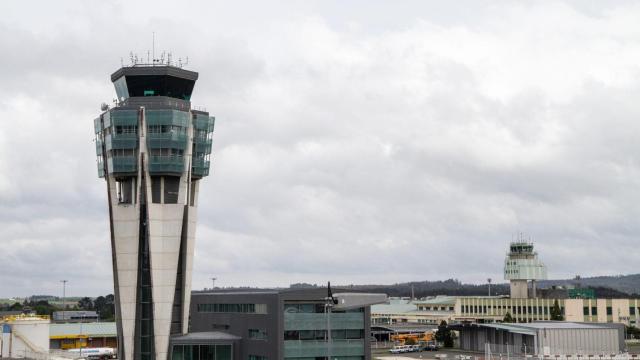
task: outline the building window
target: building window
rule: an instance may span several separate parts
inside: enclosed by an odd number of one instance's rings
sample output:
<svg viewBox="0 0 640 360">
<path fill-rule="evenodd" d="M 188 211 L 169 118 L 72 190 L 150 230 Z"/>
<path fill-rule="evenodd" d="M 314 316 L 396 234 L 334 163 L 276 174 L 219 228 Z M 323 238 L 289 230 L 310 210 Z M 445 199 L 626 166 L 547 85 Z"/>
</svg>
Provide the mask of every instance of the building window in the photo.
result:
<svg viewBox="0 0 640 360">
<path fill-rule="evenodd" d="M 231 355 L 231 345 L 173 345 L 171 360 L 196 360 L 205 359 L 228 360 L 232 360 Z"/>
<path fill-rule="evenodd" d="M 248 313 L 263 314 L 267 314 L 267 304 L 197 304 L 197 312 L 210 313 Z"/>
<path fill-rule="evenodd" d="M 598 307 L 595 306 L 591 307 L 591 314 L 595 316 L 596 314 L 597 316 L 597 308 Z"/>
<path fill-rule="evenodd" d="M 589 314 L 589 307 L 585 306 L 584 308 L 583 306 L 583 314 L 584 316 L 588 316 Z"/>
<path fill-rule="evenodd" d="M 249 355 L 248 360 L 268 360 L 268 357 L 259 355 Z"/>
<path fill-rule="evenodd" d="M 256 340 L 267 340 L 267 334 L 266 330 L 262 329 L 250 329 L 248 330 L 249 334 L 249 339 Z"/>
<path fill-rule="evenodd" d="M 630 315 L 635 315 L 635 307 L 630 307 L 629 310 Z"/>
<path fill-rule="evenodd" d="M 607 316 L 612 315 L 612 307 L 608 306 L 607 308 L 606 306 L 607 315 L 609 315 Z"/>
</svg>

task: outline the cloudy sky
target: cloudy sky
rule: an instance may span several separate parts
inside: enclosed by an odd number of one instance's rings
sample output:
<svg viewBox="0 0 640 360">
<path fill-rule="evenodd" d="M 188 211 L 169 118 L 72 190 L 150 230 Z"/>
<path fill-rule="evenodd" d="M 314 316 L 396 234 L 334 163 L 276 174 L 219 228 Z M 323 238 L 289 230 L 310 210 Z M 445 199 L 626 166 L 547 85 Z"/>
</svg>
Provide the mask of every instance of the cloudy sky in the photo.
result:
<svg viewBox="0 0 640 360">
<path fill-rule="evenodd" d="M 60 279 L 68 279 L 69 295 L 97 295 L 113 292 L 105 180 L 97 178 L 92 121 L 100 112 L 99 105 L 116 97 L 109 77 L 133 51 L 145 57 L 155 31 L 156 49 L 173 51 L 174 57 L 189 57 L 188 67 L 201 73 L 191 102 L 206 107 L 216 118 L 212 175 L 202 182 L 193 287 L 209 286 L 212 275 L 220 286 L 286 286 L 293 282 L 382 283 L 457 278 L 466 282 L 501 281 L 504 253 L 515 232 L 532 236 L 551 278 L 638 272 L 640 222 L 640 5 L 632 2 L 388 1 L 148 1 L 52 1 L 0 1 L 0 297 L 61 293 Z"/>
</svg>

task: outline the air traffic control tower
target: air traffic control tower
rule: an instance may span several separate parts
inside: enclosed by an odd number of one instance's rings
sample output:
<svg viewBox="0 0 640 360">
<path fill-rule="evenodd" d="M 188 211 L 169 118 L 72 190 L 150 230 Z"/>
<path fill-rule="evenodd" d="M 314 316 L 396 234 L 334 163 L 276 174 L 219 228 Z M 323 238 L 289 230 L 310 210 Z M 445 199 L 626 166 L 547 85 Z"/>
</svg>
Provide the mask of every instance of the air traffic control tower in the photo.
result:
<svg viewBox="0 0 640 360">
<path fill-rule="evenodd" d="M 538 254 L 534 250 L 533 243 L 520 239 L 519 241 L 510 243 L 510 248 L 505 260 L 504 273 L 505 280 L 510 280 L 510 298 L 529 298 L 529 283 L 531 283 L 531 297 L 536 298 L 536 281 L 547 279 L 547 272 L 546 267 L 538 258 Z"/>
<path fill-rule="evenodd" d="M 199 188 L 200 181 L 209 174 L 210 158 L 214 120 L 207 112 L 193 109 L 190 100 L 198 73 L 156 61 L 152 64 L 137 64 L 121 68 L 111 75 L 118 98 L 113 108 L 103 104 L 103 112 L 94 122 L 95 127 L 98 173 L 107 183 L 118 340 L 118 359 L 123 360 L 167 360 L 170 336 L 187 334 L 188 328 L 191 282 Z"/>
</svg>

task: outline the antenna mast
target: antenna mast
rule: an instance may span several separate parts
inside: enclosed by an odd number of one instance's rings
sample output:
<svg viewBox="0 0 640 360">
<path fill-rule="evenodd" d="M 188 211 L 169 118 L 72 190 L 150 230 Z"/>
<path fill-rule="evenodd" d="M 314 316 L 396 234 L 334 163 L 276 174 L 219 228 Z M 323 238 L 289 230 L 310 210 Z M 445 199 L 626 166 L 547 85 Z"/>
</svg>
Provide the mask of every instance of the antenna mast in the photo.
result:
<svg viewBox="0 0 640 360">
<path fill-rule="evenodd" d="M 155 32 L 152 32 L 152 61 L 154 65 L 155 63 Z"/>
</svg>

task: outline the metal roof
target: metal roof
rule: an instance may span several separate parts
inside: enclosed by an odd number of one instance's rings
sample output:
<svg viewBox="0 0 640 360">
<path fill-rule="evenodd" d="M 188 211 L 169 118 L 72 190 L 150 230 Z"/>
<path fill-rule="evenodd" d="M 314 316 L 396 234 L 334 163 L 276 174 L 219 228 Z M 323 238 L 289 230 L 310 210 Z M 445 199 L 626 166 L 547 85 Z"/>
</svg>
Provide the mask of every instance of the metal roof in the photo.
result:
<svg viewBox="0 0 640 360">
<path fill-rule="evenodd" d="M 377 333 L 386 333 L 390 332 L 397 333 L 421 333 L 436 330 L 438 326 L 432 325 L 410 324 L 411 325 L 397 324 L 372 324 L 371 327 L 372 332 Z"/>
<path fill-rule="evenodd" d="M 117 332 L 116 330 L 116 322 L 94 322 L 90 323 L 74 323 L 52 324 L 50 325 L 49 334 L 50 338 L 75 337 L 81 336 L 94 337 L 116 337 Z"/>
<path fill-rule="evenodd" d="M 154 66 L 146 65 L 148 66 L 142 65 L 138 66 L 133 66 L 123 67 L 119 69 L 111 75 L 111 82 L 115 81 L 123 76 L 133 76 L 156 75 L 174 76 L 175 77 L 182 78 L 194 81 L 198 79 L 198 73 L 193 71 L 189 71 L 178 67 L 165 65 Z"/>
<path fill-rule="evenodd" d="M 411 302 L 405 302 L 401 303 L 393 302 L 389 304 L 379 304 L 371 306 L 371 314 L 395 314 L 406 313 L 417 310 L 417 306 Z"/>
<path fill-rule="evenodd" d="M 456 301 L 458 297 L 454 296 L 436 296 L 436 297 L 423 300 L 415 301 L 416 306 L 417 305 L 438 305 L 442 304 L 447 305 L 455 305 Z"/>
<path fill-rule="evenodd" d="M 530 335 L 536 335 L 539 330 L 546 329 L 592 329 L 613 328 L 617 328 L 617 324 L 601 324 L 603 323 L 595 324 L 574 322 L 554 321 L 539 321 L 541 322 L 523 323 L 479 323 L 455 325 L 450 327 L 460 330 L 461 329 L 472 327 L 482 327 L 508 331 L 514 333 Z"/>
</svg>

